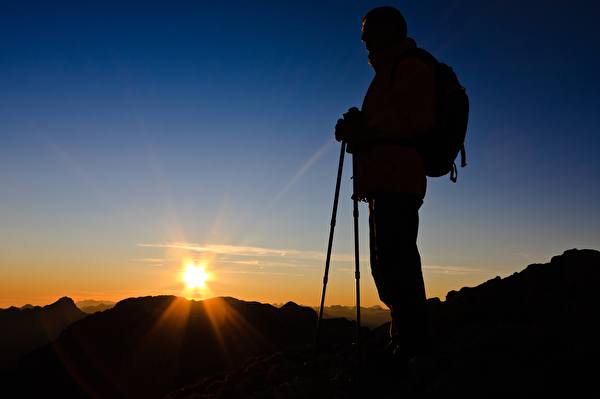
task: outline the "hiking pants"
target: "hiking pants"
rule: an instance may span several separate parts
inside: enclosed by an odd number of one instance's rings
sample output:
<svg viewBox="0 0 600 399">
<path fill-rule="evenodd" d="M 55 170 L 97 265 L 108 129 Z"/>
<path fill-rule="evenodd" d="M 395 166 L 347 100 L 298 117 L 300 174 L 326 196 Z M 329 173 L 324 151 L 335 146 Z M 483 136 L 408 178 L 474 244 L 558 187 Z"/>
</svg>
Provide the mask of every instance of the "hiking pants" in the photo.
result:
<svg viewBox="0 0 600 399">
<path fill-rule="evenodd" d="M 377 196 L 369 200 L 370 251 L 371 271 L 377 287 L 380 299 L 391 309 L 392 321 L 391 336 L 402 341 L 420 343 L 427 338 L 427 315 L 426 298 L 420 258 L 417 246 L 417 239 L 419 219 L 418 211 L 423 202 L 419 197 L 413 195 L 400 193 L 391 193 Z"/>
</svg>

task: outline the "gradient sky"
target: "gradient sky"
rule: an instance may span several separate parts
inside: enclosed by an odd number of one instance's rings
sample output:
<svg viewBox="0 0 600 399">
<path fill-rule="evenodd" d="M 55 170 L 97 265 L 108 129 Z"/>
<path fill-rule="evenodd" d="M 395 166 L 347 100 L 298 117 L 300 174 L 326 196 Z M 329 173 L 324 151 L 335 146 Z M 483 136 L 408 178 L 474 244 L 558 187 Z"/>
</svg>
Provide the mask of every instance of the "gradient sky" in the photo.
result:
<svg viewBox="0 0 600 399">
<path fill-rule="evenodd" d="M 271 302 L 318 304 L 339 147 L 332 137 L 336 118 L 349 107 L 359 105 L 372 76 L 360 38 L 360 18 L 368 9 L 385 3 L 365 1 L 240 2 L 10 1 L 0 2 L 0 306 L 47 303 L 60 297 L 112 299 L 161 293 L 202 297 L 221 295 Z M 600 248 L 600 134 L 600 79 L 600 10 L 594 1 L 405 1 L 388 3 L 400 8 L 408 21 L 409 35 L 440 59 L 454 67 L 471 98 L 471 113 L 467 138 L 468 167 L 459 171 L 458 185 L 445 178 L 429 180 L 428 194 L 421 210 L 420 244 L 428 295 L 444 297 L 447 291 L 518 271 L 529 263 L 544 262 L 570 248 Z M 353 304 L 350 169 L 345 170 L 327 303 Z M 179 276 L 185 259 L 206 262 L 214 278 L 203 292 L 186 293 Z M 366 207 L 361 207 L 361 235 L 363 304 L 379 304 L 368 266 Z"/>
</svg>

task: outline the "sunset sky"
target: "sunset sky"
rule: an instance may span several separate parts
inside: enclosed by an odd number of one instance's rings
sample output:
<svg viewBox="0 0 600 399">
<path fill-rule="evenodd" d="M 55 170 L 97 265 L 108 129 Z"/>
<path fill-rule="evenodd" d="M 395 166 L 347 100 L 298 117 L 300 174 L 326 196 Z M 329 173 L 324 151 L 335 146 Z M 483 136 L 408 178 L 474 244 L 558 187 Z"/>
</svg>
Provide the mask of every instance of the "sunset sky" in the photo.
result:
<svg viewBox="0 0 600 399">
<path fill-rule="evenodd" d="M 360 37 L 361 15 L 381 2 L 360 1 L 236 2 L 178 1 L 4 1 L 0 2 L 0 305 L 46 304 L 60 298 L 117 300 L 132 296 L 171 294 L 199 298 L 221 295 L 273 303 L 290 301 L 318 305 L 339 148 L 332 135 L 336 120 L 348 107 L 359 106 L 372 75 Z M 411 38 L 456 70 L 471 99 L 471 113 L 466 145 L 469 167 L 460 170 L 457 185 L 445 178 L 429 179 L 428 193 L 421 211 L 420 245 L 428 296 L 444 297 L 449 290 L 480 283 L 497 275 L 507 276 L 531 263 L 544 262 L 570 248 L 600 248 L 600 78 L 600 9 L 593 1 L 390 1 L 405 14 Z M 349 156 L 344 175 L 327 304 L 352 304 L 354 300 Z M 368 269 L 367 208 L 361 205 L 362 292 L 364 305 L 380 304 Z M 210 276 L 205 288 L 187 290 L 181 276 L 189 262 L 204 264 Z"/>
</svg>

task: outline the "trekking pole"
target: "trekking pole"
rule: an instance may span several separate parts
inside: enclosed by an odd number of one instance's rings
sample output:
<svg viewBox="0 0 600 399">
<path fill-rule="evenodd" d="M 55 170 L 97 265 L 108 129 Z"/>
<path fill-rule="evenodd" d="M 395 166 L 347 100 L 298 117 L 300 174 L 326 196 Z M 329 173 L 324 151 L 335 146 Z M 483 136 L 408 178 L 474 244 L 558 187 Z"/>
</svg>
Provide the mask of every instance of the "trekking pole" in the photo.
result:
<svg viewBox="0 0 600 399">
<path fill-rule="evenodd" d="M 316 335 L 315 340 L 315 353 L 317 352 L 318 348 L 322 322 L 326 289 L 330 264 L 334 231 L 336 223 L 336 218 L 340 188 L 341 180 L 343 169 L 344 158 L 346 150 L 346 142 L 342 141 L 341 146 L 337 175 L 332 214 L 330 225 L 329 237 L 328 242 L 325 269 L 323 280 L 322 294 L 321 297 Z"/>
<path fill-rule="evenodd" d="M 359 223 L 358 219 L 359 215 L 358 206 L 356 175 L 356 160 L 353 154 L 352 160 L 353 166 L 352 178 L 353 182 L 353 210 L 354 232 L 354 245 L 355 267 L 356 297 L 356 343 L 358 366 L 360 369 L 361 357 L 361 347 L 360 332 L 361 328 L 360 305 L 360 270 L 359 247 Z"/>
</svg>

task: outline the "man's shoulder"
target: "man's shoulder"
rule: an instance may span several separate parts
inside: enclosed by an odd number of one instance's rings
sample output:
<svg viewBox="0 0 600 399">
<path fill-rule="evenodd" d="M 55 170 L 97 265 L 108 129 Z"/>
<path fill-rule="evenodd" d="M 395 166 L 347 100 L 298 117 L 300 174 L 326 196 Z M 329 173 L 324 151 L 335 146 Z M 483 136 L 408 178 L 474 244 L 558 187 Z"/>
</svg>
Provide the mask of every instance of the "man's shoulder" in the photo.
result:
<svg viewBox="0 0 600 399">
<path fill-rule="evenodd" d="M 424 50 L 419 48 L 408 50 L 403 56 L 399 58 L 393 70 L 394 79 L 398 78 L 414 76 L 416 74 L 423 76 L 430 75 L 434 77 L 437 60 L 430 54 Z"/>
<path fill-rule="evenodd" d="M 398 59 L 398 63 L 407 66 L 424 66 L 422 65 L 433 67 L 437 64 L 437 60 L 431 53 L 424 49 L 419 47 L 415 47 L 410 49 L 401 54 L 401 55 Z"/>
</svg>

